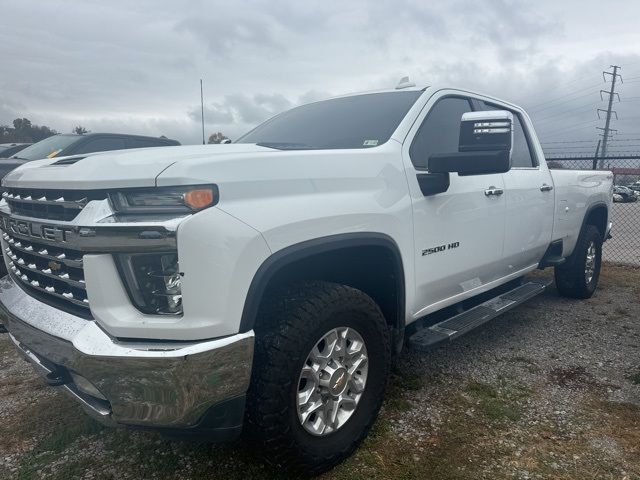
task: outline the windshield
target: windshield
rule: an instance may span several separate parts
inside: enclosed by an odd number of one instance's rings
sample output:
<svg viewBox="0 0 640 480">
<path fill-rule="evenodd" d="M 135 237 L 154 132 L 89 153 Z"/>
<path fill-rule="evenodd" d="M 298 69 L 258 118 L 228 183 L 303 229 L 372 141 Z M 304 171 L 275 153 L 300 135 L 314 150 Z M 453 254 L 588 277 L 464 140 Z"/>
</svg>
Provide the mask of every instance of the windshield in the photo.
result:
<svg viewBox="0 0 640 480">
<path fill-rule="evenodd" d="M 76 135 L 56 135 L 47 138 L 28 147 L 22 150 L 12 157 L 27 160 L 35 160 L 54 157 L 62 150 L 70 145 L 80 137 Z"/>
<path fill-rule="evenodd" d="M 264 146 L 281 149 L 349 149 L 374 147 L 383 144 L 388 140 L 408 111 L 422 93 L 421 91 L 401 91 L 358 95 L 322 101 L 301 106 L 285 112 L 267 121 L 239 139 L 236 143 L 256 143 Z"/>
</svg>

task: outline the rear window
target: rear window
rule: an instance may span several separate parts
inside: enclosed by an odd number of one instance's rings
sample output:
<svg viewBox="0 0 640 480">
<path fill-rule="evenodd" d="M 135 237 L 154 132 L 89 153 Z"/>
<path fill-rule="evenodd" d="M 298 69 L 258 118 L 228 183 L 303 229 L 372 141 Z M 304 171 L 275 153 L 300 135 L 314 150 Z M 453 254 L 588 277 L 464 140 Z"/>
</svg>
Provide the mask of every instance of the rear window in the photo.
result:
<svg viewBox="0 0 640 480">
<path fill-rule="evenodd" d="M 358 95 L 327 100 L 301 106 L 285 112 L 267 121 L 239 139 L 234 143 L 255 143 L 269 147 L 281 149 L 345 149 L 368 148 L 384 144 L 388 140 L 408 111 L 423 92 L 419 91 L 400 91 Z"/>
</svg>

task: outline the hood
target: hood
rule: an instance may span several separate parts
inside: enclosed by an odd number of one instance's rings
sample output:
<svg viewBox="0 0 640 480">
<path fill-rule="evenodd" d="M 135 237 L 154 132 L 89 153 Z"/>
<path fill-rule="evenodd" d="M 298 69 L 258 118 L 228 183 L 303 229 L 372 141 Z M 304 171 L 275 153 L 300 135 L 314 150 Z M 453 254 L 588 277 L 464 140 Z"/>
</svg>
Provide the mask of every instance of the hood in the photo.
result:
<svg viewBox="0 0 640 480">
<path fill-rule="evenodd" d="M 228 159 L 238 155 L 254 154 L 260 152 L 275 152 L 272 149 L 251 144 L 227 144 L 223 145 L 212 145 L 161 147 L 93 153 L 81 156 L 55 158 L 28 162 L 7 174 L 2 183 L 4 187 L 72 189 L 93 189 L 155 186 L 157 177 L 166 169 L 177 162 L 206 161 L 214 162 L 221 156 Z"/>
</svg>

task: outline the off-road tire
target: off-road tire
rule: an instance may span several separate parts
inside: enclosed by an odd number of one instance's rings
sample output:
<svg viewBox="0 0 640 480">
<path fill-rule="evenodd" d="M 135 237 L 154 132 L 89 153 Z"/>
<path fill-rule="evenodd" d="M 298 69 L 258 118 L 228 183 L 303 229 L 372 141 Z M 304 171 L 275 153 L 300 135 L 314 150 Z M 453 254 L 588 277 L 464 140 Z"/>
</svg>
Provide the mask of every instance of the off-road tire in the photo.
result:
<svg viewBox="0 0 640 480">
<path fill-rule="evenodd" d="M 560 295 L 567 297 L 585 299 L 591 297 L 597 288 L 601 266 L 602 245 L 603 243 L 602 233 L 593 225 L 586 225 L 581 232 L 574 251 L 565 264 L 559 265 L 555 267 L 555 281 L 557 289 Z M 585 273 L 587 262 L 587 255 L 589 248 L 592 243 L 595 247 L 595 266 L 593 276 L 588 282 Z"/>
<path fill-rule="evenodd" d="M 272 293 L 259 311 L 256 333 L 252 380 L 247 399 L 247 420 L 244 434 L 263 444 L 265 457 L 269 463 L 293 472 L 315 475 L 331 468 L 351 454 L 365 437 L 376 418 L 382 402 L 388 375 L 391 356 L 388 326 L 377 304 L 362 291 L 347 286 L 321 281 L 313 281 Z M 362 336 L 368 353 L 368 375 L 365 389 L 355 411 L 341 428 L 324 436 L 314 436 L 305 430 L 298 419 L 297 406 L 297 391 L 301 369 L 314 345 L 330 330 L 341 326 L 353 328 Z"/>
</svg>

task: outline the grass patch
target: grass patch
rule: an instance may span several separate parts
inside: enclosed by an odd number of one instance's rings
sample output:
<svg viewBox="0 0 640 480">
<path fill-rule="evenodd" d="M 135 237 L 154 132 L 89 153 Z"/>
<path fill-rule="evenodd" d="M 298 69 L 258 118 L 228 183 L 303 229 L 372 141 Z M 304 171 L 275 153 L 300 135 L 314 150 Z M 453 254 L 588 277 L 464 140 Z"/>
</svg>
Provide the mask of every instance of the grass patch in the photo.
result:
<svg viewBox="0 0 640 480">
<path fill-rule="evenodd" d="M 53 426 L 53 431 L 36 445 L 34 449 L 24 456 L 18 470 L 17 476 L 18 480 L 28 480 L 38 478 L 42 475 L 37 472 L 46 468 L 63 454 L 67 448 L 83 436 L 96 435 L 105 428 L 83 413 L 78 412 L 74 415 L 65 414 L 64 408 L 62 411 L 54 409 L 46 409 L 51 415 L 54 411 L 57 419 L 61 419 L 61 423 Z M 64 468 L 80 468 L 80 464 L 74 467 L 72 462 Z M 72 475 L 66 478 L 73 478 L 76 476 Z M 61 472 L 56 471 L 56 476 Z M 56 478 L 65 478 L 61 476 Z"/>
<path fill-rule="evenodd" d="M 413 408 L 413 404 L 401 396 L 396 395 L 390 397 L 386 400 L 384 404 L 387 409 L 391 412 L 400 412 L 398 413 L 409 411 Z"/>
<path fill-rule="evenodd" d="M 640 372 L 638 372 L 636 373 L 631 375 L 626 378 L 633 384 L 636 385 L 640 385 Z"/>
<path fill-rule="evenodd" d="M 482 413 L 492 420 L 515 422 L 520 419 L 522 413 L 522 409 L 518 402 L 526 397 L 530 394 L 530 390 L 525 387 L 518 384 L 511 384 L 502 379 L 500 389 L 485 383 L 476 381 L 472 381 L 467 384 L 464 391 L 472 397 Z"/>
</svg>

